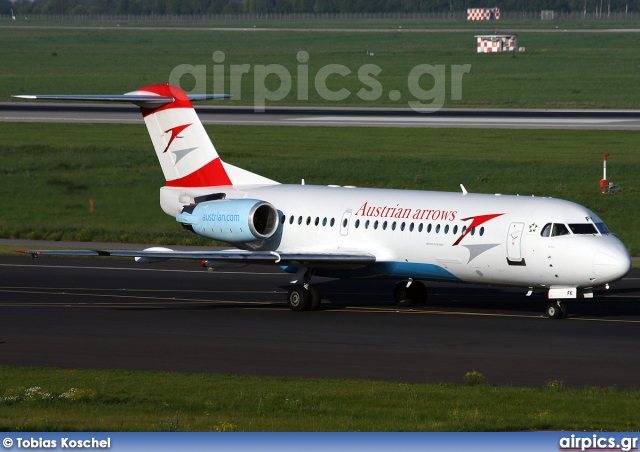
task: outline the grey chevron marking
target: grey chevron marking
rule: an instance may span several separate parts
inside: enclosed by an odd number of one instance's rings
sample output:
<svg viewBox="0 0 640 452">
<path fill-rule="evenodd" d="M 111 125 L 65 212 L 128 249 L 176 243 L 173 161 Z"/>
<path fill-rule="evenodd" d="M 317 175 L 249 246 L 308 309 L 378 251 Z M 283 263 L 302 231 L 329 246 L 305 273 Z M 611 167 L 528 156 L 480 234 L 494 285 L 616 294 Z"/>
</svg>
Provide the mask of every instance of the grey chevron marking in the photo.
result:
<svg viewBox="0 0 640 452">
<path fill-rule="evenodd" d="M 482 244 L 478 245 L 461 245 L 469 250 L 470 254 L 469 258 L 468 263 L 474 259 L 481 254 L 499 245 L 500 244 Z"/>
<path fill-rule="evenodd" d="M 194 148 L 181 149 L 183 150 L 169 151 L 175 156 L 174 165 L 175 165 L 183 158 L 192 151 L 199 148 L 196 147 L 192 147 Z"/>
</svg>

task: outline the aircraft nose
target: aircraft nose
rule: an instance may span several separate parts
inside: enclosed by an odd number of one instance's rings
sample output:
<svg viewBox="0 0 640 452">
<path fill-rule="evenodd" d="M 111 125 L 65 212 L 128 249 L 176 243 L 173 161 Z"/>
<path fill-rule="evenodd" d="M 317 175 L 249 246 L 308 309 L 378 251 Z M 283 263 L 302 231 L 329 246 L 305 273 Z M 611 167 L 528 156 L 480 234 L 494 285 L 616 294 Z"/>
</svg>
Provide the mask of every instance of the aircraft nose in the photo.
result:
<svg viewBox="0 0 640 452">
<path fill-rule="evenodd" d="M 595 253 L 593 261 L 593 270 L 598 279 L 603 282 L 610 282 L 618 280 L 622 278 L 630 271 L 632 263 L 630 256 L 623 244 L 616 240 L 617 243 L 612 243 L 607 246 L 601 248 Z"/>
</svg>

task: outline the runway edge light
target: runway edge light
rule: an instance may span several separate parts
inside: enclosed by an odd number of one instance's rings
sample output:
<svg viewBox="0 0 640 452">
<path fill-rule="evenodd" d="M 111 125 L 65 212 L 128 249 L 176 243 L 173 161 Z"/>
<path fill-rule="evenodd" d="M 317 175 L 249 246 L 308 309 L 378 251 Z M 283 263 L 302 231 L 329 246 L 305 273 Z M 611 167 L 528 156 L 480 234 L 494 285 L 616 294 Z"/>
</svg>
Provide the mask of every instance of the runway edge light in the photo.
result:
<svg viewBox="0 0 640 452">
<path fill-rule="evenodd" d="M 603 177 L 600 181 L 601 194 L 614 194 L 622 191 L 622 188 L 618 185 L 611 183 L 607 180 L 607 175 L 606 173 L 607 169 L 606 167 L 607 163 L 607 159 L 610 154 L 606 153 L 603 157 Z"/>
</svg>

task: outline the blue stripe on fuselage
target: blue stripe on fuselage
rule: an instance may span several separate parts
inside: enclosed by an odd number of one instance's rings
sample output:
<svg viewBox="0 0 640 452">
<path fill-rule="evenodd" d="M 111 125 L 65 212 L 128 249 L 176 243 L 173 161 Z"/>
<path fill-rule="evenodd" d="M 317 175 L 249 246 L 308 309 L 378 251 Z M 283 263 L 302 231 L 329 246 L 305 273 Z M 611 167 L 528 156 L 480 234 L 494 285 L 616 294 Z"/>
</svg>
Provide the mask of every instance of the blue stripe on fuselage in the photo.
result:
<svg viewBox="0 0 640 452">
<path fill-rule="evenodd" d="M 445 269 L 437 265 L 431 264 L 400 262 L 378 262 L 362 268 L 352 269 L 340 269 L 316 268 L 313 275 L 336 278 L 412 278 L 429 280 L 450 281 L 460 281 L 460 279 Z M 296 273 L 299 267 L 295 266 L 283 266 L 280 268 L 289 273 Z"/>
</svg>

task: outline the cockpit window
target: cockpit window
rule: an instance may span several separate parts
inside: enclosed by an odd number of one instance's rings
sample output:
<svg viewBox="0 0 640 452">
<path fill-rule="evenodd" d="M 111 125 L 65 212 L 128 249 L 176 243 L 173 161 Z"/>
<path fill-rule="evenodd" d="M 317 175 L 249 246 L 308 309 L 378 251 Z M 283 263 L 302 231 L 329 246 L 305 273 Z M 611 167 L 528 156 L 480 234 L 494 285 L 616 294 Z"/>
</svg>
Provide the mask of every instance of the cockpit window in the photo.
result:
<svg viewBox="0 0 640 452">
<path fill-rule="evenodd" d="M 599 231 L 602 235 L 610 233 L 606 226 L 602 223 L 579 223 L 569 224 L 568 226 L 562 223 L 548 223 L 541 229 L 541 237 L 553 237 L 573 234 L 580 235 L 597 235 Z"/>
<path fill-rule="evenodd" d="M 569 224 L 570 229 L 573 234 L 590 235 L 596 235 L 598 232 L 595 226 L 591 223 L 581 223 L 579 224 Z"/>
<path fill-rule="evenodd" d="M 544 237 L 549 237 L 550 235 L 552 223 L 547 223 L 543 228 L 541 232 L 541 236 Z"/>
<path fill-rule="evenodd" d="M 554 223 L 553 226 L 552 231 L 552 235 L 553 237 L 558 236 L 568 235 L 569 231 L 565 225 L 561 223 Z"/>
</svg>

